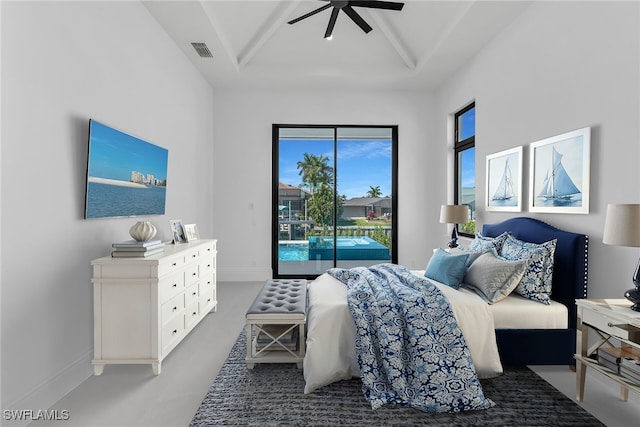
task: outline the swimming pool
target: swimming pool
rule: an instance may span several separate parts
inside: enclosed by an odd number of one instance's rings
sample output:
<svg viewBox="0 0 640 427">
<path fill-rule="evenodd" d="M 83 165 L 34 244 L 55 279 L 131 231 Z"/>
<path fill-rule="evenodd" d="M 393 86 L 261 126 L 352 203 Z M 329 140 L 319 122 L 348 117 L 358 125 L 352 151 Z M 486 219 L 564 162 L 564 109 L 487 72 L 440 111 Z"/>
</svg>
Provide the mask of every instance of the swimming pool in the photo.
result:
<svg viewBox="0 0 640 427">
<path fill-rule="evenodd" d="M 279 242 L 279 252 L 278 259 L 281 261 L 290 261 L 329 260 L 333 259 L 333 249 L 334 245 L 332 237 L 324 236 L 311 236 L 308 241 L 283 241 Z M 347 237 L 341 236 L 336 238 L 337 254 L 337 260 L 390 260 L 391 258 L 389 249 L 385 246 L 370 238 L 365 236 L 355 237 Z"/>
<path fill-rule="evenodd" d="M 279 252 L 278 259 L 281 261 L 309 261 L 309 245 L 308 241 L 300 241 L 296 242 L 290 241 L 280 241 L 279 244 Z"/>
</svg>

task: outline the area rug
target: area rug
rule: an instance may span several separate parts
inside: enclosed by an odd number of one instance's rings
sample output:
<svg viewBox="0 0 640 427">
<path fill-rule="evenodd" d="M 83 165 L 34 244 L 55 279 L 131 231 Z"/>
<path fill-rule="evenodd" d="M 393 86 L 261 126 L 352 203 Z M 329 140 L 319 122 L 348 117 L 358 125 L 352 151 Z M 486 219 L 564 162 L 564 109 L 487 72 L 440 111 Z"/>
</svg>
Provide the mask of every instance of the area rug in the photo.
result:
<svg viewBox="0 0 640 427">
<path fill-rule="evenodd" d="M 505 373 L 499 377 L 481 381 L 485 395 L 495 402 L 496 406 L 488 410 L 436 415 L 399 405 L 388 405 L 374 411 L 363 396 L 359 379 L 341 381 L 322 388 L 311 394 L 303 395 L 304 381 L 302 370 L 297 369 L 295 364 L 256 364 L 255 369 L 247 369 L 244 360 L 246 353 L 246 338 L 243 331 L 239 336 L 228 357 L 190 424 L 191 427 L 200 427 L 217 425 L 234 426 L 471 426 L 603 426 L 603 424 L 526 367 L 505 369 Z"/>
</svg>

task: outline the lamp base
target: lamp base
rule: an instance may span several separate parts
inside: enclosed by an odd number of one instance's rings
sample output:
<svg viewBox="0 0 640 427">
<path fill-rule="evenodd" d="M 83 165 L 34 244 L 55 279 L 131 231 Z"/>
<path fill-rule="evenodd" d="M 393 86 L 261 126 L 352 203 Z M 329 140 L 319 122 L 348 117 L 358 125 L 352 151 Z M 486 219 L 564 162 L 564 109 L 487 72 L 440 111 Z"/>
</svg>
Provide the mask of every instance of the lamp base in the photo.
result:
<svg viewBox="0 0 640 427">
<path fill-rule="evenodd" d="M 640 283 L 636 283 L 636 284 L 635 288 L 627 290 L 624 295 L 626 299 L 634 303 L 630 308 L 635 311 L 636 311 L 640 312 Z"/>
</svg>

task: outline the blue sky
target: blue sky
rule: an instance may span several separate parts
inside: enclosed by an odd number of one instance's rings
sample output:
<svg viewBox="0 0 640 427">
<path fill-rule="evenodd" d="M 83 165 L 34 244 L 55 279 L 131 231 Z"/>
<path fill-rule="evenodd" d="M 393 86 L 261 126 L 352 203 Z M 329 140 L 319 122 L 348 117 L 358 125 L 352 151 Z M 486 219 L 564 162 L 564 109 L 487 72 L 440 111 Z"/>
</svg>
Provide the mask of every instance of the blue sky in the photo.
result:
<svg viewBox="0 0 640 427">
<path fill-rule="evenodd" d="M 91 125 L 89 162 L 89 176 L 119 180 L 129 181 L 131 171 L 137 171 L 145 174 L 153 174 L 156 179 L 166 180 L 167 170 L 168 150 L 124 133 L 92 120 Z"/>
<path fill-rule="evenodd" d="M 338 195 L 344 195 L 348 198 L 365 197 L 371 186 L 379 186 L 383 196 L 391 195 L 391 174 L 392 144 L 390 140 L 367 139 L 350 139 L 348 140 L 338 140 L 338 162 L 337 166 L 338 188 Z M 330 166 L 333 166 L 334 155 L 333 148 L 333 140 L 327 139 L 280 139 L 280 148 L 279 181 L 294 186 L 300 186 L 302 181 L 297 168 L 297 162 L 302 160 L 305 153 L 327 156 L 330 160 Z"/>
</svg>

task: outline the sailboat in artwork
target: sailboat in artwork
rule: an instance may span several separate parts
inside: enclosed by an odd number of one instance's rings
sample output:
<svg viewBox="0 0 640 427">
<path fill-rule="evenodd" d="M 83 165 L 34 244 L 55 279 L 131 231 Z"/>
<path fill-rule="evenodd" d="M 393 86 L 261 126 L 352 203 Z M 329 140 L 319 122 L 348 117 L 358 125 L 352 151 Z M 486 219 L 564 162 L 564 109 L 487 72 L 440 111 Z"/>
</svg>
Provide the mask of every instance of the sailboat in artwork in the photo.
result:
<svg viewBox="0 0 640 427">
<path fill-rule="evenodd" d="M 515 197 L 514 184 L 513 182 L 511 170 L 509 166 L 509 158 L 506 158 L 505 165 L 502 176 L 496 191 L 493 196 L 491 200 L 507 200 Z"/>
<path fill-rule="evenodd" d="M 557 152 L 554 146 L 552 152 L 552 166 L 547 172 L 541 190 L 538 195 L 538 197 L 549 199 L 566 199 L 570 198 L 574 195 L 581 193 L 567 173 L 561 162 L 563 155 Z"/>
</svg>

